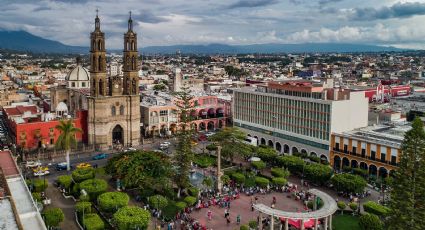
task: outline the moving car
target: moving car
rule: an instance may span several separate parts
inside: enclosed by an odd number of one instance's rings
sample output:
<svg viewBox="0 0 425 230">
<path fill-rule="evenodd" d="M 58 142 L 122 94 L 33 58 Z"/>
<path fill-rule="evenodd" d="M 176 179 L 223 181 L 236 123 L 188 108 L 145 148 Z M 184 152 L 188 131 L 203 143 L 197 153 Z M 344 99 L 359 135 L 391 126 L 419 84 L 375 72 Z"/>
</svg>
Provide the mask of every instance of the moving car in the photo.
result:
<svg viewBox="0 0 425 230">
<path fill-rule="evenodd" d="M 128 152 L 137 151 L 137 149 L 131 147 L 126 149 L 125 148 L 124 152 Z"/>
<path fill-rule="evenodd" d="M 88 168 L 92 167 L 91 164 L 87 163 L 81 163 L 77 165 L 77 167 L 78 169 L 83 168 Z"/>
<path fill-rule="evenodd" d="M 31 168 L 40 166 L 43 164 L 39 161 L 27 161 L 25 165 L 27 168 Z"/>
<path fill-rule="evenodd" d="M 95 160 L 98 160 L 107 158 L 109 156 L 105 153 L 100 153 L 96 155 L 91 159 Z"/>
<path fill-rule="evenodd" d="M 62 163 L 58 163 L 55 167 L 56 170 L 58 171 L 67 170 L 67 163 L 65 162 L 60 162 Z M 72 170 L 72 165 L 71 168 Z"/>
</svg>

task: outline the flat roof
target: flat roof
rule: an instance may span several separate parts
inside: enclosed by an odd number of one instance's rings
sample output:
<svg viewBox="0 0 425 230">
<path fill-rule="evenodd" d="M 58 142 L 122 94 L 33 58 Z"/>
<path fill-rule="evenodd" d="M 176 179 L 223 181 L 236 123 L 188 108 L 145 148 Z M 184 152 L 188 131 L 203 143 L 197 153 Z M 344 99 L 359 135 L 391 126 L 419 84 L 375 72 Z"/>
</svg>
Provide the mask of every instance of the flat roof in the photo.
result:
<svg viewBox="0 0 425 230">
<path fill-rule="evenodd" d="M 6 177 L 15 176 L 19 176 L 19 172 L 16 167 L 14 160 L 11 155 L 10 152 L 11 151 L 0 151 L 0 168 L 2 168 L 3 172 Z"/>
<path fill-rule="evenodd" d="M 0 230 L 17 230 L 19 229 L 13 212 L 12 205 L 9 199 L 4 199 L 0 200 Z"/>
</svg>

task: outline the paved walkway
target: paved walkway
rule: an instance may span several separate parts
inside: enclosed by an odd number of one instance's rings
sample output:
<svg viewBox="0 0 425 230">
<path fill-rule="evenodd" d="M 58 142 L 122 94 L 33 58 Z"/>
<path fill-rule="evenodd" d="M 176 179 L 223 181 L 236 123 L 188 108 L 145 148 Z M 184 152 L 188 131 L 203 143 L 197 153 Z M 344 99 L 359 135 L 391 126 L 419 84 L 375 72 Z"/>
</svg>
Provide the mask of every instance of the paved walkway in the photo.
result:
<svg viewBox="0 0 425 230">
<path fill-rule="evenodd" d="M 46 193 L 47 197 L 51 199 L 51 205 L 47 206 L 48 207 L 56 207 L 61 208 L 64 213 L 65 217 L 63 222 L 62 222 L 60 226 L 62 230 L 79 230 L 79 228 L 76 223 L 75 221 L 74 210 L 75 203 L 73 199 L 67 199 L 63 197 L 61 193 L 53 184 L 49 184 L 48 188 L 46 189 Z"/>
</svg>

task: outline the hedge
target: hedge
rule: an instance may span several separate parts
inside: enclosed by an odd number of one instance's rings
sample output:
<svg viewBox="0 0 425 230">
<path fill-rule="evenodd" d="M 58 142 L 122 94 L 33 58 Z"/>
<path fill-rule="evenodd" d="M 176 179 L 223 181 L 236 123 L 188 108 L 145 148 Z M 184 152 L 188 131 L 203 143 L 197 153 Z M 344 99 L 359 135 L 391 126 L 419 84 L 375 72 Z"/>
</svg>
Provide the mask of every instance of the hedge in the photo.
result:
<svg viewBox="0 0 425 230">
<path fill-rule="evenodd" d="M 191 196 L 188 196 L 184 198 L 184 202 L 189 206 L 193 206 L 196 202 L 197 200 L 196 198 Z"/>
<path fill-rule="evenodd" d="M 107 192 L 98 196 L 97 201 L 100 207 L 103 211 L 111 213 L 118 210 L 119 208 L 127 206 L 130 198 L 129 197 L 126 193 L 120 192 Z"/>
<path fill-rule="evenodd" d="M 81 182 L 79 186 L 80 190 L 85 190 L 89 196 L 91 201 L 93 201 L 101 194 L 105 192 L 108 186 L 106 181 L 101 179 L 90 179 L 82 182 Z"/>
<path fill-rule="evenodd" d="M 301 173 L 305 164 L 304 160 L 299 157 L 295 156 L 279 156 L 281 157 L 277 157 L 277 162 L 280 167 L 284 167 L 288 169 L 291 173 Z"/>
<path fill-rule="evenodd" d="M 94 213 L 91 213 L 84 216 L 84 218 L 83 223 L 82 223 L 86 230 L 103 230 L 105 229 L 105 225 L 101 218 L 98 215 Z"/>
<path fill-rule="evenodd" d="M 384 228 L 383 223 L 379 218 L 378 216 L 372 214 L 366 213 L 360 217 L 359 220 L 359 224 L 361 229 L 364 230 L 383 230 Z"/>
<path fill-rule="evenodd" d="M 77 169 L 72 172 L 72 176 L 73 180 L 77 183 L 79 183 L 86 180 L 91 179 L 93 179 L 95 176 L 95 169 L 91 168 L 80 168 L 78 169 Z"/>
<path fill-rule="evenodd" d="M 249 230 L 249 226 L 247 225 L 241 225 L 240 228 L 240 230 Z"/>
<path fill-rule="evenodd" d="M 57 178 L 58 183 L 67 190 L 71 187 L 72 181 L 72 177 L 69 175 L 62 175 Z"/>
<path fill-rule="evenodd" d="M 127 206 L 120 209 L 113 215 L 113 222 L 115 223 L 118 230 L 125 230 L 136 229 L 136 228 L 144 230 L 148 228 L 150 221 L 151 216 L 150 212 L 139 207 L 132 206 L 132 207 Z"/>
<path fill-rule="evenodd" d="M 342 174 L 338 174 L 333 176 L 331 180 L 332 183 L 338 191 L 342 191 L 346 192 L 357 193 L 363 192 L 363 191 L 367 184 L 366 180 L 360 176 L 344 173 Z"/>
<path fill-rule="evenodd" d="M 161 210 L 167 206 L 168 205 L 168 201 L 167 198 L 161 195 L 154 195 L 156 196 L 151 196 L 147 199 L 149 199 L 149 205 L 155 208 L 156 209 L 161 209 Z"/>
<path fill-rule="evenodd" d="M 276 177 L 281 177 L 288 178 L 290 174 L 290 173 L 287 169 L 277 168 L 271 168 L 271 174 Z"/>
<path fill-rule="evenodd" d="M 242 173 L 234 173 L 233 172 L 232 177 L 235 181 L 238 184 L 242 184 L 244 183 L 246 178 L 245 177 Z"/>
<path fill-rule="evenodd" d="M 363 204 L 364 211 L 369 213 L 374 214 L 380 217 L 384 217 L 387 216 L 390 210 L 389 208 L 372 201 L 369 201 Z"/>
<path fill-rule="evenodd" d="M 330 167 L 325 165 L 319 164 L 306 164 L 304 168 L 304 174 L 307 179 L 316 182 L 320 184 L 323 184 L 327 182 L 332 177 L 333 173 L 333 169 Z"/>
<path fill-rule="evenodd" d="M 43 211 L 44 220 L 47 226 L 50 227 L 57 227 L 64 219 L 64 215 L 63 211 L 59 208 L 48 208 Z"/>
<path fill-rule="evenodd" d="M 256 178 L 255 176 L 255 181 L 256 185 L 260 186 L 258 187 L 263 187 L 263 188 L 267 186 L 269 184 L 269 180 L 266 178 L 257 176 Z"/>
<path fill-rule="evenodd" d="M 88 214 L 92 212 L 92 204 L 91 202 L 81 201 L 79 202 L 77 202 L 75 206 L 76 211 L 78 214 L 82 214 L 84 209 L 84 214 Z"/>
<path fill-rule="evenodd" d="M 273 177 L 272 179 L 272 183 L 276 185 L 281 186 L 285 185 L 287 182 L 287 180 L 283 177 Z"/>
<path fill-rule="evenodd" d="M 33 190 L 35 192 L 43 192 L 46 188 L 47 190 L 48 184 L 48 180 L 46 179 L 42 180 L 44 179 L 34 179 L 33 184 L 34 185 Z"/>
<path fill-rule="evenodd" d="M 266 167 L 266 163 L 262 161 L 253 161 L 255 162 L 251 162 L 251 165 L 256 169 L 261 170 L 265 168 Z"/>
</svg>

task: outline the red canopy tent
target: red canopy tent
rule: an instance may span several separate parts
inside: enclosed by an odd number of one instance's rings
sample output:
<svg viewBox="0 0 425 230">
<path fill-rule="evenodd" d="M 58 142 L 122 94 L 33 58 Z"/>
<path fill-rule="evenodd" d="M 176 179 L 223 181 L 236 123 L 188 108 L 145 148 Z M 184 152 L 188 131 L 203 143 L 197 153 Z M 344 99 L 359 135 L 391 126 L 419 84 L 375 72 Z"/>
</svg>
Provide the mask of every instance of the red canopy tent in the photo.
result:
<svg viewBox="0 0 425 230">
<path fill-rule="evenodd" d="M 288 224 L 298 229 L 301 229 L 301 219 L 295 220 L 297 219 L 288 219 Z M 304 221 L 304 228 L 313 228 L 315 223 L 315 219 L 311 219 Z M 285 218 L 280 218 L 281 221 L 285 221 Z M 320 223 L 319 221 L 318 223 Z"/>
</svg>

